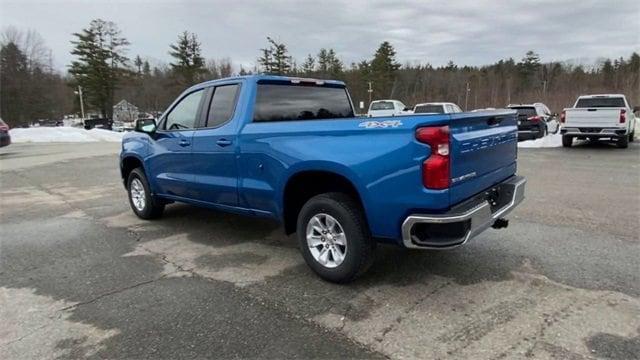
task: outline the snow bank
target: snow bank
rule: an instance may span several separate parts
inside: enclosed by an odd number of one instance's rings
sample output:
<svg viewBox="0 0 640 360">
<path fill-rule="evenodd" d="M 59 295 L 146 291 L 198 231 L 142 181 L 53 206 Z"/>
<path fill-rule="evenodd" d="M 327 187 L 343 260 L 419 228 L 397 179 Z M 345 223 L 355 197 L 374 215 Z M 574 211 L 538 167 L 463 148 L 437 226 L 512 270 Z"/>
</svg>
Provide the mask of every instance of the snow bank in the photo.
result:
<svg viewBox="0 0 640 360">
<path fill-rule="evenodd" d="M 547 148 L 562 147 L 562 135 L 558 134 L 550 134 L 542 138 L 537 139 L 533 140 L 529 140 L 518 142 L 518 148 Z"/>
<path fill-rule="evenodd" d="M 33 128 L 16 128 L 10 130 L 11 141 L 15 143 L 27 143 L 36 142 L 40 143 L 47 142 L 98 142 L 102 141 L 111 142 L 121 142 L 124 133 L 101 129 L 96 129 L 86 130 L 82 128 L 68 127 L 35 127 Z"/>
</svg>

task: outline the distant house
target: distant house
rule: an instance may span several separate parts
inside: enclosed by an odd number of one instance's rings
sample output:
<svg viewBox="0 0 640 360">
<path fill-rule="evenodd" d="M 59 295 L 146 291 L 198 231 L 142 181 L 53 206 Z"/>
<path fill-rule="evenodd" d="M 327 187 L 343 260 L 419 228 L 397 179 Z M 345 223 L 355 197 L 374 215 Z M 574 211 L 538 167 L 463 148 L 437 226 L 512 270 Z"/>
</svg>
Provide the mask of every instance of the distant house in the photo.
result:
<svg viewBox="0 0 640 360">
<path fill-rule="evenodd" d="M 134 105 L 123 99 L 115 105 L 113 107 L 113 121 L 126 122 L 131 122 L 135 121 L 138 117 L 139 113 L 138 107 Z"/>
</svg>

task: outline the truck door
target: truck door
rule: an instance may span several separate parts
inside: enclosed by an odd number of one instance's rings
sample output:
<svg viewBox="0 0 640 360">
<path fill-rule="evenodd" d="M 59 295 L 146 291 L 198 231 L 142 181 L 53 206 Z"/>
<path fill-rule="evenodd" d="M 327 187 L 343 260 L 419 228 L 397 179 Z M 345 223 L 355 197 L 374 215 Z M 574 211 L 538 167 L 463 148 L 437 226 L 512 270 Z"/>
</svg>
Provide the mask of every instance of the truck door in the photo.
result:
<svg viewBox="0 0 640 360">
<path fill-rule="evenodd" d="M 190 93 L 184 96 L 161 119 L 159 128 L 154 135 L 151 144 L 154 148 L 152 157 L 148 160 L 150 169 L 153 176 L 154 187 L 158 193 L 190 198 L 191 189 L 194 184 L 194 169 L 191 159 L 192 139 L 204 96 L 205 91 L 201 89 Z"/>
<path fill-rule="evenodd" d="M 238 206 L 238 173 L 236 157 L 238 127 L 240 122 L 238 111 L 235 111 L 240 91 L 240 83 L 229 83 L 213 87 L 210 92 L 213 95 L 208 98 L 208 106 L 205 106 L 206 115 L 203 119 L 203 123 L 194 133 L 193 138 L 192 159 L 195 169 L 196 199 L 217 205 Z"/>
</svg>

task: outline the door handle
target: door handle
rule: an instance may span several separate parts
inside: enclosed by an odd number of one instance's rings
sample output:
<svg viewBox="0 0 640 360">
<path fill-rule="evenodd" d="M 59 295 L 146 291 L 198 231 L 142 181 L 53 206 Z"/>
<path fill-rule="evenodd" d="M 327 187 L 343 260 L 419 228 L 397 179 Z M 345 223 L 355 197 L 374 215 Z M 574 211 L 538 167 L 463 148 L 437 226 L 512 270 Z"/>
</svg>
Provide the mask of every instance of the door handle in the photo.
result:
<svg viewBox="0 0 640 360">
<path fill-rule="evenodd" d="M 186 140 L 181 140 L 179 143 L 180 146 L 185 147 L 190 145 L 190 142 Z"/>
<path fill-rule="evenodd" d="M 232 141 L 230 140 L 224 139 L 220 139 L 216 141 L 216 144 L 219 146 L 224 147 L 228 146 L 232 144 Z"/>
</svg>

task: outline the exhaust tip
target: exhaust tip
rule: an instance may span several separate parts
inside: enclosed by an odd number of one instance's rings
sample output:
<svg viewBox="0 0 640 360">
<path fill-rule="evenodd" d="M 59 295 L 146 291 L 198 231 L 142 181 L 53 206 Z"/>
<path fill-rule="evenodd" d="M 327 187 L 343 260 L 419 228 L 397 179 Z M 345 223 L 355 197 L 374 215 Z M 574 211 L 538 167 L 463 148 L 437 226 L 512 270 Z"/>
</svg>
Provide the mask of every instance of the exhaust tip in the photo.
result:
<svg viewBox="0 0 640 360">
<path fill-rule="evenodd" d="M 507 228 L 509 224 L 509 220 L 503 218 L 499 218 L 493 223 L 492 228 L 496 229 Z"/>
</svg>

